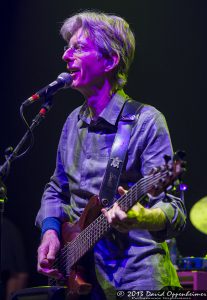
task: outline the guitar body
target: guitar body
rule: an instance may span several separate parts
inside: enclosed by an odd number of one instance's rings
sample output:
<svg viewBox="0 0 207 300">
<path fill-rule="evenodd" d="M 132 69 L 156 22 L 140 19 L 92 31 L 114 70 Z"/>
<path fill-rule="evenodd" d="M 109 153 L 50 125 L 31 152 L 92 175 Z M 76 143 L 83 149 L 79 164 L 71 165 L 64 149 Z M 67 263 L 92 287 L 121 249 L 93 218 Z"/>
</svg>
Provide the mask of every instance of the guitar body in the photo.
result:
<svg viewBox="0 0 207 300">
<path fill-rule="evenodd" d="M 63 245 L 73 240 L 89 225 L 100 215 L 102 206 L 101 205 L 98 196 L 91 197 L 80 218 L 79 221 L 74 224 L 67 222 L 63 223 L 62 228 L 62 235 Z M 75 296 L 73 297 L 78 297 L 78 295 L 86 295 L 90 293 L 92 286 L 90 283 L 86 282 L 86 270 L 80 264 L 76 263 L 71 269 L 68 277 L 66 281 L 66 284 L 69 290 L 69 294 Z"/>
</svg>

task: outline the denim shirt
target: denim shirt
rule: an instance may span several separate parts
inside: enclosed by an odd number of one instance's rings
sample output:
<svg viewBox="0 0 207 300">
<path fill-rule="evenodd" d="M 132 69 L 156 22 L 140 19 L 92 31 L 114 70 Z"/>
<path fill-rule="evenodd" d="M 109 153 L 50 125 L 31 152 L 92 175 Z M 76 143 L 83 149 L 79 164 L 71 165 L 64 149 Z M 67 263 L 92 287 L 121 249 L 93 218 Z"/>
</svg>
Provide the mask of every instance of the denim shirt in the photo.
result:
<svg viewBox="0 0 207 300">
<path fill-rule="evenodd" d="M 88 108 L 86 104 L 74 110 L 69 116 L 64 125 L 58 147 L 56 166 L 54 173 L 46 187 L 42 198 L 41 207 L 37 215 L 36 224 L 41 227 L 43 220 L 49 217 L 58 218 L 61 222 L 70 221 L 74 222 L 78 220 L 90 198 L 94 194 L 98 195 L 110 154 L 111 149 L 117 129 L 118 118 L 128 96 L 121 90 L 116 93 L 101 114 L 96 122 L 91 121 Z M 185 211 L 184 204 L 180 199 L 172 196 L 168 202 L 163 194 L 158 197 L 150 197 L 149 206 L 155 208 L 159 207 L 165 214 L 167 222 L 165 230 L 159 232 L 136 229 L 131 230 L 127 233 L 122 233 L 112 230 L 97 243 L 94 248 L 94 256 L 97 276 L 104 290 L 117 289 L 142 289 L 157 290 L 167 286 L 179 286 L 179 282 L 175 271 L 170 261 L 168 248 L 165 240 L 176 236 L 185 227 Z M 165 163 L 164 158 L 165 154 L 172 157 L 172 147 L 166 122 L 162 114 L 152 106 L 144 105 L 133 128 L 127 154 L 120 181 L 120 185 L 128 189 L 141 178 L 149 173 L 153 167 L 161 166 Z"/>
</svg>

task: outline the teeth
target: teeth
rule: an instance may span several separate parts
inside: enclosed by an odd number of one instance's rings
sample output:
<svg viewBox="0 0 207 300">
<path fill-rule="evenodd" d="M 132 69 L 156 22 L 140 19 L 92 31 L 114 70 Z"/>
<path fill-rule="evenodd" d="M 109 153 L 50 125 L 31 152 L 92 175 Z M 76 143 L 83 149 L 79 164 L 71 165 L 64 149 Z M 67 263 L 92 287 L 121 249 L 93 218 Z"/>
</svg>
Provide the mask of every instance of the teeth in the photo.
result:
<svg viewBox="0 0 207 300">
<path fill-rule="evenodd" d="M 72 74 L 78 71 L 76 70 L 70 70 L 69 73 Z"/>
</svg>

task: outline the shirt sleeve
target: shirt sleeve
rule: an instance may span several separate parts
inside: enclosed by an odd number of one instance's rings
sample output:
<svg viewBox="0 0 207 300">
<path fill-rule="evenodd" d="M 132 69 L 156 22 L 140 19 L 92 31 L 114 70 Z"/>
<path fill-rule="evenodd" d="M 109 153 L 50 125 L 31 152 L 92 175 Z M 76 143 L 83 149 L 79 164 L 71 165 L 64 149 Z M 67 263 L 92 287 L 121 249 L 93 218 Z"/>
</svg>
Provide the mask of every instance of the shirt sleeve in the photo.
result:
<svg viewBox="0 0 207 300">
<path fill-rule="evenodd" d="M 164 155 L 169 155 L 167 156 L 173 157 L 172 147 L 169 133 L 165 119 L 163 115 L 153 107 L 145 107 L 143 112 L 141 113 L 139 122 L 141 123 L 141 142 L 142 144 L 140 156 L 141 166 L 141 172 L 143 176 L 147 176 L 154 167 L 158 167 L 165 164 Z M 158 240 L 161 241 L 172 238 L 178 235 L 184 229 L 186 222 L 186 212 L 184 202 L 184 200 L 169 194 L 167 197 L 165 193 L 161 193 L 158 197 L 149 196 L 149 207 L 154 208 L 160 208 L 164 213 L 166 217 L 166 228 L 161 231 L 154 231 L 150 233 Z"/>
<path fill-rule="evenodd" d="M 49 182 L 46 186 L 42 197 L 40 210 L 37 215 L 35 224 L 41 228 L 43 220 L 50 217 L 55 218 L 63 222 L 68 220 L 68 215 L 66 211 L 66 207 L 68 206 L 70 197 L 69 186 L 67 175 L 64 169 L 63 157 L 64 155 L 64 146 L 66 143 L 67 135 L 68 119 L 63 128 L 60 139 L 58 147 L 56 162 L 56 167 L 54 173 Z"/>
</svg>

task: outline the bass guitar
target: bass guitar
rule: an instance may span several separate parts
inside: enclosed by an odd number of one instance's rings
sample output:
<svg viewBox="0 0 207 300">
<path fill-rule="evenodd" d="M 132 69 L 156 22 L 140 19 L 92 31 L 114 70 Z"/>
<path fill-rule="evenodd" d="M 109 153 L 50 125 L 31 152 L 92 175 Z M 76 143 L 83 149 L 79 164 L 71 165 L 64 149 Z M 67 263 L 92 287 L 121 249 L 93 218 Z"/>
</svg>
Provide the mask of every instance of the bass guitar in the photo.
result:
<svg viewBox="0 0 207 300">
<path fill-rule="evenodd" d="M 58 255 L 53 268 L 58 268 L 64 274 L 65 280 L 61 283 L 67 286 L 70 294 L 77 295 L 88 294 L 92 288 L 91 284 L 85 281 L 83 268 L 78 263 L 81 258 L 111 229 L 111 227 L 104 216 L 101 212 L 102 207 L 101 202 L 98 196 L 94 195 L 89 201 L 82 214 L 79 220 L 74 224 L 67 222 L 62 225 L 62 241 L 63 239 L 62 247 Z M 116 201 L 123 211 L 127 212 L 130 208 L 149 193 L 156 196 L 167 189 L 169 190 L 173 185 L 173 184 L 181 175 L 185 169 L 185 162 L 176 155 L 176 158 L 172 162 L 166 161 L 166 164 L 158 168 L 153 169 L 150 175 L 144 177 L 131 187 L 126 194 L 122 196 Z M 61 285 L 57 280 L 51 278 L 49 281 L 49 285 Z M 107 207 L 108 211 L 111 207 Z"/>
</svg>

